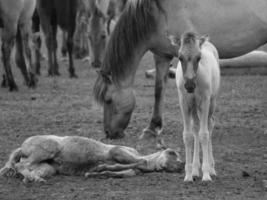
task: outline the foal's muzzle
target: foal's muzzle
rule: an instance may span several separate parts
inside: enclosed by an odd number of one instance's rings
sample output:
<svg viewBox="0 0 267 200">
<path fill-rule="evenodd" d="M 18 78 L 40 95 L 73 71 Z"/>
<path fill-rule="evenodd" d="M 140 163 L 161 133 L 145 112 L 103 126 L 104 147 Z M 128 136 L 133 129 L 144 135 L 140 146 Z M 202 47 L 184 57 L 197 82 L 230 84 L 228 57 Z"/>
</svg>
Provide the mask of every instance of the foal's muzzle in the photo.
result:
<svg viewBox="0 0 267 200">
<path fill-rule="evenodd" d="M 190 80 L 186 81 L 186 82 L 184 86 L 188 93 L 193 93 L 196 87 L 196 85 L 194 81 L 193 80 Z"/>
</svg>

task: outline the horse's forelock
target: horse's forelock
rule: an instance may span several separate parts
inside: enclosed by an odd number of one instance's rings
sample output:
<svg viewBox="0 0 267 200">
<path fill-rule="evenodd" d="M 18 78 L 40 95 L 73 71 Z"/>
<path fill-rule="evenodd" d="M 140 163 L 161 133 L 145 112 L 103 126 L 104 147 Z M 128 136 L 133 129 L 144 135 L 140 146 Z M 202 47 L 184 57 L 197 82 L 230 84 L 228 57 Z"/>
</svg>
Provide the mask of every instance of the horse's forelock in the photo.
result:
<svg viewBox="0 0 267 200">
<path fill-rule="evenodd" d="M 96 81 L 94 87 L 93 91 L 94 97 L 95 100 L 98 104 L 103 105 L 105 100 L 105 95 L 107 91 L 108 85 L 108 84 L 104 79 L 104 77 L 99 73 Z"/>
<path fill-rule="evenodd" d="M 157 23 L 153 12 L 154 4 L 160 10 L 162 10 L 160 6 L 160 0 L 138 0 L 136 1 L 129 1 L 126 6 L 125 10 L 123 11 L 119 20 L 110 38 L 107 46 L 103 63 L 103 67 L 105 71 L 109 71 L 111 73 L 113 82 L 119 86 L 120 81 L 125 79 L 132 72 L 131 67 L 128 63 L 132 62 L 135 50 L 141 43 L 148 39 L 151 34 L 157 29 Z"/>
</svg>

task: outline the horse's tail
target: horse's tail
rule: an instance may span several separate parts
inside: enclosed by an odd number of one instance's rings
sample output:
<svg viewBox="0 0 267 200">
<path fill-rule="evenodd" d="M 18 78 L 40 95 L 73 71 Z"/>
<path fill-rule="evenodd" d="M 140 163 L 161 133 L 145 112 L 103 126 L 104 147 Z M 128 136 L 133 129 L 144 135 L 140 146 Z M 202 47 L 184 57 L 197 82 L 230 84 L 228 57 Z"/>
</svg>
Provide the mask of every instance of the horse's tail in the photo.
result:
<svg viewBox="0 0 267 200">
<path fill-rule="evenodd" d="M 4 176 L 5 175 L 11 170 L 16 171 L 15 168 L 15 164 L 19 162 L 21 157 L 23 157 L 23 153 L 21 148 L 18 148 L 16 149 L 11 153 L 7 162 L 3 168 L 1 169 L 0 170 L 0 176 Z"/>
</svg>

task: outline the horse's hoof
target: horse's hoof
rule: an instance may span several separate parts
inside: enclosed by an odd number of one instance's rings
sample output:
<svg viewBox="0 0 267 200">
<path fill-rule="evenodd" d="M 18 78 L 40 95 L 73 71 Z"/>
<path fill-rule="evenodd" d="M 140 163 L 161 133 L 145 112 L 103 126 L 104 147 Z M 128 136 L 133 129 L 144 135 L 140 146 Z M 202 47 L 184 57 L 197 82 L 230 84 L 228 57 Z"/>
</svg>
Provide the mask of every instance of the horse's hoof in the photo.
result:
<svg viewBox="0 0 267 200">
<path fill-rule="evenodd" d="M 18 88 L 16 84 L 14 83 L 10 84 L 9 85 L 9 90 L 10 92 L 17 91 L 18 91 Z"/>
<path fill-rule="evenodd" d="M 79 77 L 75 74 L 70 74 L 70 78 L 77 78 Z"/>
</svg>

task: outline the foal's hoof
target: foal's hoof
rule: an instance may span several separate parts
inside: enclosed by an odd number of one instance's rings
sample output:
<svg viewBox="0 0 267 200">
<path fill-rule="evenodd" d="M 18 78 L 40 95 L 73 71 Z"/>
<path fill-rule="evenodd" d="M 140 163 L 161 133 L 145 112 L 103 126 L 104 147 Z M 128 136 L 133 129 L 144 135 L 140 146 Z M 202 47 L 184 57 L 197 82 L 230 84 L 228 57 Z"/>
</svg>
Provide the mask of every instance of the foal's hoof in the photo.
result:
<svg viewBox="0 0 267 200">
<path fill-rule="evenodd" d="M 149 79 L 153 79 L 154 78 L 154 74 L 149 71 L 145 71 L 145 77 Z"/>
<path fill-rule="evenodd" d="M 209 174 L 203 174 L 202 181 L 204 182 L 208 182 L 212 181 L 212 180 Z"/>
<path fill-rule="evenodd" d="M 140 140 L 153 139 L 157 137 L 157 133 L 154 131 L 148 128 L 147 128 L 143 130 L 143 132 L 139 137 Z"/>
<path fill-rule="evenodd" d="M 1 169 L 0 172 L 0 176 L 7 177 L 12 177 L 16 175 L 16 173 L 15 169 L 7 167 L 5 167 Z"/>
</svg>

